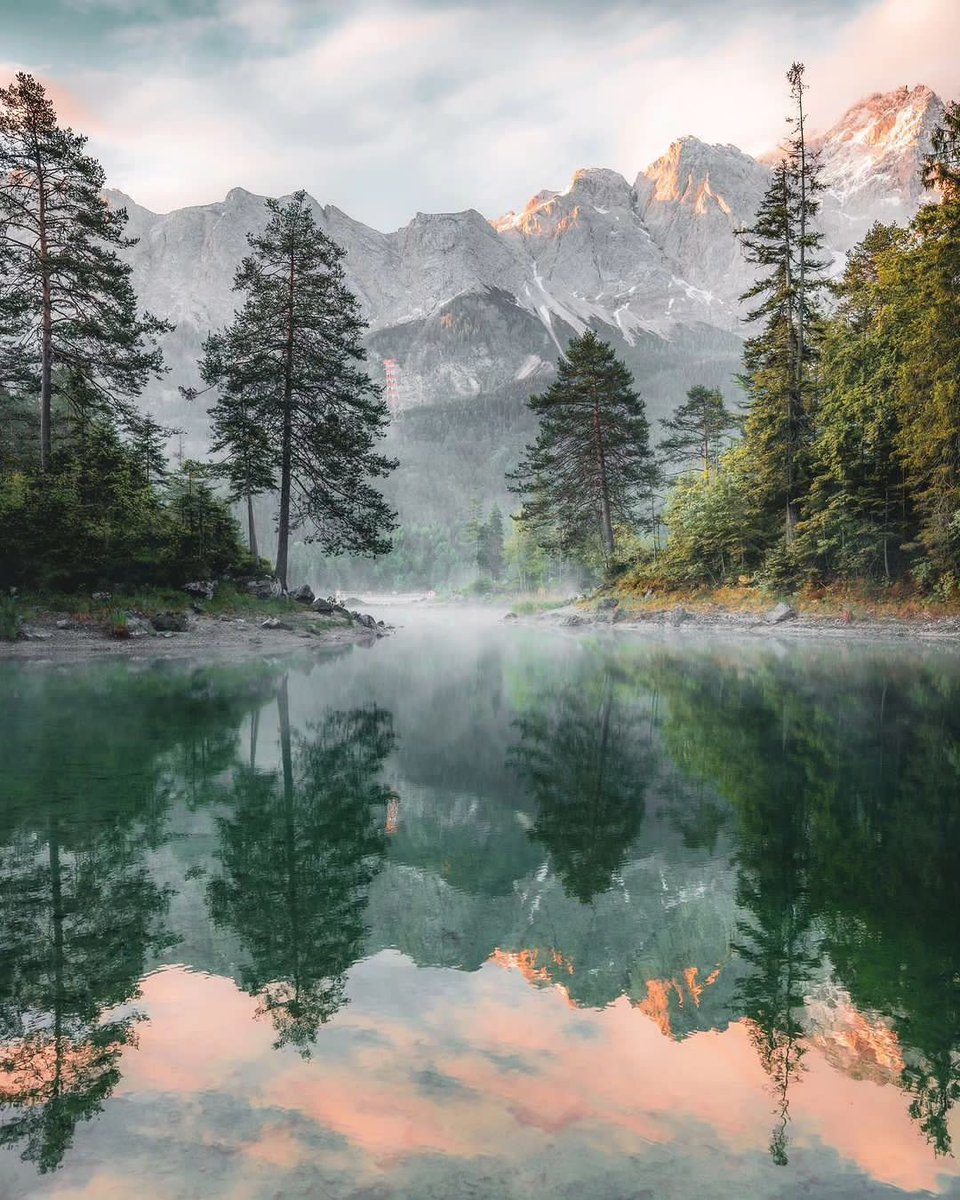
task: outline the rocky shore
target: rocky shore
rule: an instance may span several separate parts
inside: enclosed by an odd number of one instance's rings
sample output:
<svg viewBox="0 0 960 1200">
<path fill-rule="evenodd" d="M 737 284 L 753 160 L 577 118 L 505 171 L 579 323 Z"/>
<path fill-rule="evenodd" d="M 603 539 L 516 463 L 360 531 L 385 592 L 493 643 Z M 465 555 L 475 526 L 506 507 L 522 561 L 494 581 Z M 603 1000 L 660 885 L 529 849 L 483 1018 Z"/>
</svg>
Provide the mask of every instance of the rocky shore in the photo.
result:
<svg viewBox="0 0 960 1200">
<path fill-rule="evenodd" d="M 375 642 L 393 629 L 366 612 L 352 611 L 332 599 L 316 598 L 304 588 L 289 599 L 297 602 L 277 605 L 281 592 L 270 580 L 248 588 L 252 606 L 242 612 L 208 613 L 203 606 L 214 598 L 215 585 L 207 583 L 186 584 L 184 608 L 122 607 L 122 601 L 105 594 L 92 597 L 101 607 L 80 613 L 33 607 L 21 618 L 17 640 L 0 642 L 0 659 L 48 660 L 78 660 L 119 656 L 133 659 L 216 658 L 236 659 L 290 653 L 316 647 Z"/>
<path fill-rule="evenodd" d="M 682 605 L 632 607 L 610 597 L 595 602 L 573 603 L 528 617 L 508 613 L 505 619 L 551 627 L 573 633 L 604 630 L 616 633 L 658 632 L 671 635 L 732 634 L 762 639 L 776 637 L 877 641 L 938 641 L 960 645 L 960 617 L 854 617 L 849 611 L 838 615 L 799 612 L 788 604 L 777 604 L 762 612 L 688 608 Z"/>
</svg>

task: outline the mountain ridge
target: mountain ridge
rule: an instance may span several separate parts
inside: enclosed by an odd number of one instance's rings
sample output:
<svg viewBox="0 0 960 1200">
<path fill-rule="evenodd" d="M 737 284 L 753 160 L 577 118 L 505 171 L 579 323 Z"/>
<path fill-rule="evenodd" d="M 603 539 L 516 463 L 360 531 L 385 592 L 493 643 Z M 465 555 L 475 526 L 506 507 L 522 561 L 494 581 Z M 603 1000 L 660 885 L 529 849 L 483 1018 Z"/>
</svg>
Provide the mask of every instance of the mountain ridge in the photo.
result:
<svg viewBox="0 0 960 1200">
<path fill-rule="evenodd" d="M 370 326 L 367 341 L 371 374 L 383 380 L 385 360 L 393 360 L 401 406 L 481 396 L 549 375 L 568 338 L 592 325 L 627 358 L 656 418 L 676 405 L 675 379 L 663 377 L 660 344 L 667 343 L 711 384 L 729 385 L 743 332 L 738 299 L 754 278 L 733 233 L 752 221 L 773 167 L 728 143 L 706 143 L 690 133 L 676 140 L 630 182 L 622 174 L 605 167 L 581 168 L 563 190 L 541 189 L 521 208 L 490 219 L 473 208 L 454 213 L 417 213 L 399 229 L 383 234 L 334 206 L 312 201 L 319 226 L 344 248 L 346 275 Z M 246 236 L 266 223 L 265 199 L 236 186 L 220 201 L 155 214 L 118 191 L 108 192 L 109 203 L 128 207 L 130 234 L 141 240 L 129 252 L 135 285 L 145 307 L 178 325 L 163 346 L 172 372 L 145 399 L 163 419 L 185 424 L 202 439 L 202 420 L 177 405 L 176 384 L 195 382 L 195 361 L 204 335 L 229 320 L 238 299 L 231 289 L 234 272 L 247 249 Z M 862 98 L 813 141 L 823 161 L 822 227 L 833 270 L 840 270 L 846 253 L 877 219 L 907 221 L 923 199 L 919 167 L 944 106 L 938 95 L 922 84 Z"/>
</svg>

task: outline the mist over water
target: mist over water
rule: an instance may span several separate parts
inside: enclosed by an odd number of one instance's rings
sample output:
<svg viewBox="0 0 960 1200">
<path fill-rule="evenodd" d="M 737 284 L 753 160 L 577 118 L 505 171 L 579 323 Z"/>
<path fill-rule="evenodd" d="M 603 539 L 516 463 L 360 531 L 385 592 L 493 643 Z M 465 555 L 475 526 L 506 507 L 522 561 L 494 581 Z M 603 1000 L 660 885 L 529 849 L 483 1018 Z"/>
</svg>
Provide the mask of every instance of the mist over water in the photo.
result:
<svg viewBox="0 0 960 1200">
<path fill-rule="evenodd" d="M 572 635 L 500 624 L 496 610 L 392 603 L 372 611 L 403 629 L 385 642 L 318 657 L 210 667 L 122 662 L 66 669 L 0 664 L 0 1196 L 593 1196 L 598 1197 L 960 1195 L 956 1162 L 960 1084 L 960 659 L 948 651 Z"/>
</svg>

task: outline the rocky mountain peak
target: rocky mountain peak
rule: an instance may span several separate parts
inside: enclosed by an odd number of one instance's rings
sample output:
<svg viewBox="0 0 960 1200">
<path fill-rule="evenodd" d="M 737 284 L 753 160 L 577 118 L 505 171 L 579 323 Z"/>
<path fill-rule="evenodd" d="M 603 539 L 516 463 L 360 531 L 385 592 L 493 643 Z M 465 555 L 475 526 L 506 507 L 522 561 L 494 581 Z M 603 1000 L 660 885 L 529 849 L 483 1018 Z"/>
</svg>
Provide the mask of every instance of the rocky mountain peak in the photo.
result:
<svg viewBox="0 0 960 1200">
<path fill-rule="evenodd" d="M 758 188 L 766 185 L 768 173 L 764 167 L 731 144 L 707 144 L 690 134 L 673 142 L 666 152 L 639 175 L 635 187 L 647 209 L 651 204 L 664 205 L 681 204 L 702 216 L 715 207 L 728 216 L 739 209 L 742 196 L 746 191 L 752 203 Z"/>
<path fill-rule="evenodd" d="M 895 194 L 909 205 L 916 205 L 923 191 L 920 176 L 922 158 L 929 151 L 932 132 L 943 117 L 944 107 L 939 97 L 926 85 L 872 94 L 851 107 L 827 133 L 815 141 L 824 165 L 822 178 L 825 185 L 841 203 L 859 208 L 871 205 L 881 194 Z M 899 213 L 890 213 L 890 220 L 900 219 Z"/>
<path fill-rule="evenodd" d="M 389 358 L 398 364 L 406 394 L 433 402 L 517 386 L 554 361 L 571 335 L 589 326 L 603 330 L 629 358 L 654 407 L 675 402 L 651 367 L 669 344 L 697 347 L 698 377 L 717 379 L 733 370 L 742 330 L 738 299 L 753 283 L 756 269 L 746 261 L 734 231 L 751 224 L 769 182 L 772 168 L 728 144 L 710 144 L 690 135 L 679 138 L 631 184 L 615 171 L 594 167 L 576 171 L 565 190 L 539 190 L 522 209 L 490 222 L 473 209 L 455 213 L 420 213 L 396 232 L 380 233 L 333 206 L 314 205 L 318 225 L 345 250 L 345 272 L 367 321 L 371 368 Z M 247 233 L 261 231 L 269 217 L 262 197 L 234 187 L 223 200 L 159 215 L 140 207 L 120 192 L 107 193 L 108 203 L 128 207 L 131 234 L 141 240 L 128 252 L 143 305 L 179 326 L 163 343 L 172 368 L 169 387 L 156 397 L 158 411 L 177 399 L 174 382 L 194 382 L 196 356 L 204 335 L 229 319 L 238 297 L 231 290 L 236 267 L 248 250 Z M 920 86 L 867 96 L 818 140 L 826 188 L 818 217 L 827 256 L 840 271 L 847 252 L 875 220 L 909 222 L 924 197 L 918 171 L 944 107 L 930 88 Z M 176 408 L 163 419 L 181 422 L 188 418 Z M 726 366 L 709 367 L 718 353 Z"/>
<path fill-rule="evenodd" d="M 502 234 L 518 233 L 531 238 L 558 236 L 580 221 L 584 204 L 590 210 L 604 215 L 614 209 L 633 209 L 635 196 L 629 184 L 618 172 L 603 168 L 584 168 L 575 172 L 567 188 L 561 192 L 545 189 L 533 196 L 519 214 L 512 210 L 503 216 L 490 222 L 493 229 Z"/>
</svg>

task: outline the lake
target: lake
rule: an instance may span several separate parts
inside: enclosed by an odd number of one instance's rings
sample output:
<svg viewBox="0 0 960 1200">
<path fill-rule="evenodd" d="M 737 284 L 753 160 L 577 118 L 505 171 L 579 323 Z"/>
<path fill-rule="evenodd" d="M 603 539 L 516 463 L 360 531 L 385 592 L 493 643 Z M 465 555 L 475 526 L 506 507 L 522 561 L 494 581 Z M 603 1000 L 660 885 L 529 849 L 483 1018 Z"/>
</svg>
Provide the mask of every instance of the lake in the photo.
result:
<svg viewBox="0 0 960 1200">
<path fill-rule="evenodd" d="M 697 641 L 687 636 L 571 635 L 422 609 L 390 640 L 301 659 L 201 666 L 143 661 L 68 666 L 0 662 L 0 1198 L 73 1200 L 499 1198 L 873 1197 L 960 1194 L 960 654 L 840 643 Z"/>
</svg>

